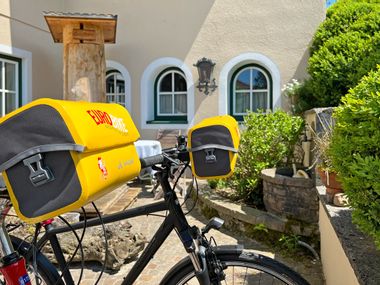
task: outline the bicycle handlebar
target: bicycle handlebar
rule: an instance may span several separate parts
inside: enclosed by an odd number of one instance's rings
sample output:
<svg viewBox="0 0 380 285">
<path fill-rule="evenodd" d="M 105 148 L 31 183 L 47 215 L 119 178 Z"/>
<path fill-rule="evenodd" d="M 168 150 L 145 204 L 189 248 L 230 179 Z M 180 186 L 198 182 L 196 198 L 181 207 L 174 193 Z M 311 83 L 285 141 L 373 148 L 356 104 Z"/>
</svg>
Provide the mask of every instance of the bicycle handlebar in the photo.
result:
<svg viewBox="0 0 380 285">
<path fill-rule="evenodd" d="M 160 154 L 156 155 L 144 158 L 140 158 L 141 168 L 145 168 L 154 166 L 154 165 L 162 163 L 164 160 L 164 156 L 163 154 Z"/>
<path fill-rule="evenodd" d="M 179 164 L 174 161 L 177 160 L 183 162 L 188 162 L 189 160 L 189 153 L 186 149 L 180 150 L 176 147 L 172 148 L 170 148 L 162 150 L 162 153 L 157 155 L 147 157 L 143 158 L 140 158 L 141 167 L 142 169 L 144 168 L 151 167 L 158 164 L 162 164 L 166 161 L 167 162 L 172 162 L 169 164 L 174 164 L 172 163 Z"/>
<path fill-rule="evenodd" d="M 174 162 L 173 158 L 174 159 L 177 159 L 183 162 L 185 162 L 189 161 L 189 155 L 186 147 L 187 145 L 187 140 L 185 136 L 178 136 L 177 139 L 177 143 L 175 147 L 174 147 L 163 149 L 161 154 L 143 158 L 140 158 L 141 168 L 144 168 L 151 167 L 158 164 L 163 164 L 165 160 L 166 161 L 169 161 Z"/>
</svg>

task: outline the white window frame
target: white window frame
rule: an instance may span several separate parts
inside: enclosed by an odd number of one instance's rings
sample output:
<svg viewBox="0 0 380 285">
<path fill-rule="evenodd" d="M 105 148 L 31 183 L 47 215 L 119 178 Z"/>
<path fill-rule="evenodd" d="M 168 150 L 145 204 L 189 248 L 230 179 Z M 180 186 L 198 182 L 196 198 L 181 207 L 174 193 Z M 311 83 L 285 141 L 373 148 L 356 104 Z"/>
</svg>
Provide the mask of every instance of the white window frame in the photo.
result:
<svg viewBox="0 0 380 285">
<path fill-rule="evenodd" d="M 281 98 L 281 80 L 280 71 L 277 65 L 268 57 L 262 54 L 258 53 L 250 52 L 246 52 L 238 55 L 227 62 L 222 68 L 219 77 L 219 115 L 224 115 L 229 114 L 229 92 L 230 82 L 232 75 L 239 67 L 250 64 L 256 64 L 263 67 L 268 71 L 271 76 L 272 80 L 272 101 L 273 111 L 282 107 Z"/>
<path fill-rule="evenodd" d="M 184 78 L 186 80 L 184 75 L 183 73 L 179 71 L 174 69 L 170 69 L 159 76 L 156 89 L 157 99 L 157 116 L 187 116 L 187 112 L 185 113 L 175 113 L 175 101 L 174 99 L 176 95 L 183 95 L 185 94 L 187 99 L 187 91 L 175 91 L 175 78 L 174 74 L 178 74 Z M 160 95 L 171 95 L 172 99 L 172 112 L 170 113 L 161 113 L 160 110 Z M 165 77 L 165 76 L 169 74 L 171 74 L 172 86 L 172 91 L 167 91 L 161 92 L 160 90 L 160 86 L 162 81 Z M 186 106 L 186 111 L 187 109 L 187 104 Z"/>
<path fill-rule="evenodd" d="M 106 102 L 115 103 L 122 105 L 124 107 L 126 107 L 126 91 L 125 93 L 126 85 L 125 80 L 122 75 L 118 70 L 111 70 L 111 72 L 110 73 L 106 75 L 106 82 L 108 78 L 112 76 L 115 78 L 114 85 L 114 91 L 117 91 L 117 76 L 119 75 L 121 76 L 124 83 L 124 92 L 120 93 L 120 92 L 107 93 L 106 91 Z M 108 100 L 110 96 L 115 96 L 115 100 L 111 101 L 108 101 Z M 123 96 L 124 98 L 124 102 L 119 102 L 119 96 Z"/>
<path fill-rule="evenodd" d="M 20 106 L 19 101 L 19 91 L 20 93 L 19 86 L 19 67 L 20 63 L 16 61 L 11 60 L 0 57 L 0 62 L 2 62 L 1 68 L 0 71 L 2 74 L 1 78 L 3 82 L 0 82 L 0 94 L 2 106 L 2 108 L 0 111 L 0 115 L 1 117 L 6 115 L 6 98 L 8 94 L 12 94 L 15 98 L 16 105 L 15 108 L 16 109 Z M 5 68 L 5 63 L 15 64 L 15 90 L 9 90 L 5 88 L 6 82 L 5 73 L 6 75 Z"/>
<path fill-rule="evenodd" d="M 21 79 L 21 95 L 22 93 L 21 102 L 18 103 L 21 106 L 27 103 L 32 101 L 33 97 L 32 90 L 32 53 L 29 51 L 2 44 L 0 44 L 0 53 L 13 57 L 21 59 L 21 66 L 22 70 Z"/>
<path fill-rule="evenodd" d="M 124 93 L 125 91 L 125 107 L 131 114 L 132 110 L 132 100 L 131 81 L 131 77 L 126 67 L 125 67 L 121 64 L 120 63 L 113 60 L 106 60 L 106 66 L 107 70 L 115 70 L 121 73 L 122 76 L 124 80 L 125 84 Z"/>
<path fill-rule="evenodd" d="M 159 58 L 150 63 L 143 72 L 140 83 L 140 102 L 141 130 L 174 129 L 187 129 L 194 124 L 195 104 L 194 96 L 195 88 L 192 72 L 188 65 L 179 59 L 171 57 L 162 57 L 164 58 Z M 152 104 L 152 99 L 154 95 L 154 83 L 159 73 L 170 67 L 176 67 L 182 71 L 185 77 L 187 86 L 187 123 L 154 124 L 150 124 L 147 122 L 154 119 L 154 104 Z"/>
<path fill-rule="evenodd" d="M 267 104 L 266 109 L 270 109 L 270 97 L 271 83 L 266 71 L 256 66 L 247 66 L 238 72 L 233 79 L 233 87 L 232 91 L 233 105 L 232 112 L 234 116 L 243 116 L 248 114 L 247 112 L 243 113 L 239 113 L 235 112 L 236 110 L 236 93 L 249 93 L 250 99 L 250 110 L 253 110 L 253 94 L 255 93 L 266 92 L 267 94 Z M 250 88 L 247 90 L 236 90 L 236 83 L 237 79 L 241 73 L 247 70 L 248 68 L 250 71 Z M 265 89 L 254 89 L 252 88 L 253 84 L 253 78 L 252 73 L 253 75 L 253 69 L 255 69 L 259 71 L 264 74 L 265 77 L 267 82 L 267 88 Z"/>
</svg>

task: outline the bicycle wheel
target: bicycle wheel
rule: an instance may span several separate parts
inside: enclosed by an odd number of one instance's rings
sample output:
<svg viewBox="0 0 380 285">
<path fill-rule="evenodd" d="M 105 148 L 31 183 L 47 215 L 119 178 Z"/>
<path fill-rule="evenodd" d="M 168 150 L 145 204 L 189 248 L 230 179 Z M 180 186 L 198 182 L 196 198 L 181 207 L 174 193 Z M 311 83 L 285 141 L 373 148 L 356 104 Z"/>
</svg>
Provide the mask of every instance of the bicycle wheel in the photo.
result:
<svg viewBox="0 0 380 285">
<path fill-rule="evenodd" d="M 65 284 L 61 281 L 58 280 L 60 276 L 57 270 L 54 266 L 41 252 L 37 251 L 35 260 L 36 262 L 36 270 L 32 267 L 33 261 L 33 254 L 30 252 L 32 248 L 31 244 L 21 239 L 11 235 L 11 239 L 14 249 L 19 252 L 19 254 L 25 257 L 26 261 L 27 270 L 32 284 L 48 284 L 46 285 L 53 284 L 60 285 Z M 6 284 L 3 281 L 2 284 Z"/>
<path fill-rule="evenodd" d="M 286 266 L 270 258 L 258 254 L 240 250 L 236 249 L 216 249 L 215 252 L 218 258 L 226 267 L 225 271 L 226 279 L 220 283 L 225 284 L 243 285 L 247 284 L 251 285 L 256 284 L 282 284 L 305 285 L 310 284 L 298 274 Z M 199 284 L 194 272 L 194 268 L 189 258 L 184 258 L 180 263 L 170 270 L 161 283 L 161 285 L 172 285 Z"/>
</svg>

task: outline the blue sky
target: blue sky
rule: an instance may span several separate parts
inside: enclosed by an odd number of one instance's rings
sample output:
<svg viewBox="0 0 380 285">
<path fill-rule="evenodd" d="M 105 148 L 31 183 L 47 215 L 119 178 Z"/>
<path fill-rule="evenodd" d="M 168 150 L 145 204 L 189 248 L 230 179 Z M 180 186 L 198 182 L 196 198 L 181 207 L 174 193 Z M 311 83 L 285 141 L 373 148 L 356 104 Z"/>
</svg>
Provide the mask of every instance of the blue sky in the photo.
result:
<svg viewBox="0 0 380 285">
<path fill-rule="evenodd" d="M 337 0 L 326 0 L 326 7 L 328 7 L 335 3 Z"/>
</svg>

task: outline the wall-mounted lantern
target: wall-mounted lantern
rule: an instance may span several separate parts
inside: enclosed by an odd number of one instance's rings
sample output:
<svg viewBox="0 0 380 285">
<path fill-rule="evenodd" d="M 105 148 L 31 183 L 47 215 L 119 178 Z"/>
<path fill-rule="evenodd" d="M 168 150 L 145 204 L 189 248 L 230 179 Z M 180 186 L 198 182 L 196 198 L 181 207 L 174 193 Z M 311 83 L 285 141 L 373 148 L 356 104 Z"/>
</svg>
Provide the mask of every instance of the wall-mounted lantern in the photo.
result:
<svg viewBox="0 0 380 285">
<path fill-rule="evenodd" d="M 193 66 L 196 66 L 198 71 L 199 79 L 198 85 L 196 86 L 199 90 L 200 92 L 204 92 L 207 96 L 210 92 L 209 91 L 213 92 L 217 87 L 216 83 L 215 82 L 215 78 L 211 79 L 215 63 L 210 59 L 203 57 L 202 59 L 198 60 L 198 62 Z"/>
</svg>

